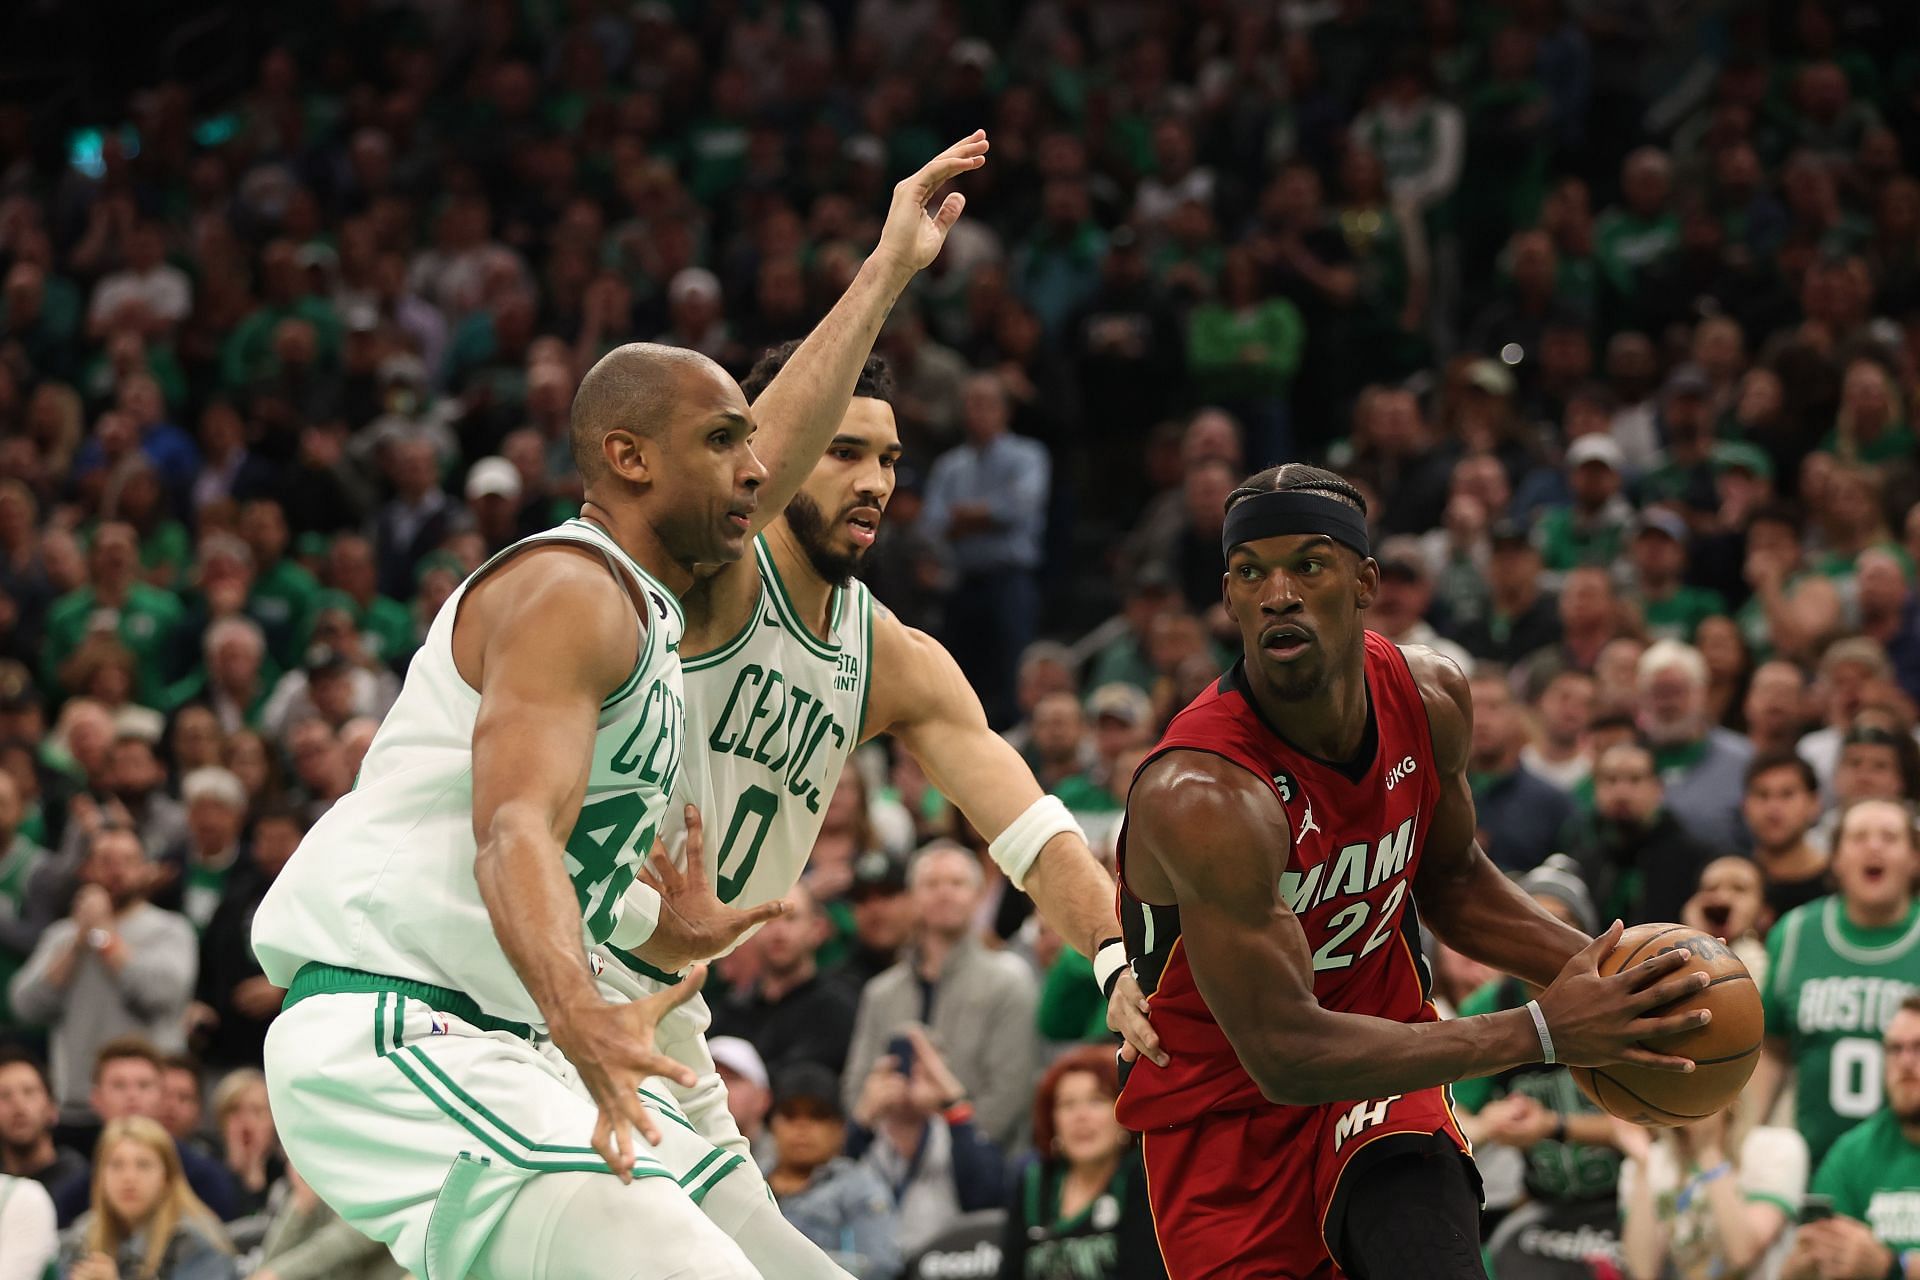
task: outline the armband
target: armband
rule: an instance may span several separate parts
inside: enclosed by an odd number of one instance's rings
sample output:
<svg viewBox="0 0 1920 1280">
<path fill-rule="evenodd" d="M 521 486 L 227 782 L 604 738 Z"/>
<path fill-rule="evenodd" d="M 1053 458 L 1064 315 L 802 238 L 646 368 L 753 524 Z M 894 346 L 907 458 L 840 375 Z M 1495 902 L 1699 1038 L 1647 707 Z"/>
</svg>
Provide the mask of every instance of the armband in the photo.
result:
<svg viewBox="0 0 1920 1280">
<path fill-rule="evenodd" d="M 1092 958 L 1094 975 L 1104 997 L 1110 1000 L 1120 974 L 1128 965 L 1124 941 L 1118 937 L 1104 940 Z"/>
<path fill-rule="evenodd" d="M 1530 1000 L 1525 1007 L 1531 1015 L 1539 1040 L 1542 1056 L 1540 1060 L 1543 1064 L 1553 1065 L 1557 1062 L 1553 1041 L 1543 1012 L 1537 1000 Z"/>
<path fill-rule="evenodd" d="M 1025 876 L 1049 840 L 1060 834 L 1070 833 L 1085 839 L 1083 830 L 1059 798 L 1043 794 L 990 843 L 989 854 L 1007 876 L 1014 888 L 1025 890 Z"/>
<path fill-rule="evenodd" d="M 658 925 L 662 902 L 658 891 L 643 881 L 636 879 L 629 887 L 621 899 L 619 916 L 607 941 L 607 945 L 625 951 L 630 951 L 643 945 L 652 937 Z"/>
</svg>

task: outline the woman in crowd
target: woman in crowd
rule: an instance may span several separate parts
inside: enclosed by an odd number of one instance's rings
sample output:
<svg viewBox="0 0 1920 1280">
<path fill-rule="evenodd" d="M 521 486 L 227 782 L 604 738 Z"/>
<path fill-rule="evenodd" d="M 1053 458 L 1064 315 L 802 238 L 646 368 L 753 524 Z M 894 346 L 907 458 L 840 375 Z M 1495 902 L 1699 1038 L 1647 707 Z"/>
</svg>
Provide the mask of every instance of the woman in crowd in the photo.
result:
<svg viewBox="0 0 1920 1280">
<path fill-rule="evenodd" d="M 779 1077 L 769 1119 L 777 1156 L 766 1180 L 785 1218 L 860 1280 L 890 1280 L 898 1271 L 897 1221 L 888 1188 L 868 1165 L 845 1156 L 846 1122 L 841 1110 L 837 1081 L 832 1072 L 817 1064 L 801 1063 L 788 1067 Z"/>
<path fill-rule="evenodd" d="M 1012 1196 L 1003 1241 L 1000 1280 L 1164 1280 L 1167 1274 L 1155 1238 L 1144 1175 L 1134 1138 L 1114 1117 L 1119 1082 L 1113 1053 L 1108 1048 L 1090 1046 L 1069 1052 L 1054 1063 L 1037 1088 L 1034 1115 L 1034 1143 L 1042 1158 L 1029 1163 Z"/>
<path fill-rule="evenodd" d="M 219 1222 L 188 1186 L 173 1140 L 157 1122 L 140 1116 L 109 1122 L 96 1148 L 90 1209 L 71 1227 L 61 1261 L 63 1280 L 234 1280 L 239 1273 Z"/>
<path fill-rule="evenodd" d="M 211 1103 L 223 1161 L 235 1181 L 236 1191 L 235 1209 L 241 1218 L 263 1212 L 268 1206 L 269 1192 L 284 1171 L 263 1073 L 249 1067 L 230 1072 L 215 1089 Z"/>
<path fill-rule="evenodd" d="M 1657 1133 L 1619 1119 L 1612 1120 L 1617 1145 L 1625 1155 L 1620 1178 L 1621 1246 L 1627 1280 L 1736 1280 L 1773 1273 L 1761 1264 L 1785 1240 L 1787 1226 L 1805 1191 L 1809 1174 L 1807 1145 L 1798 1133 L 1788 1127 L 1756 1126 L 1742 1134 L 1733 1106 L 1694 1124 Z"/>
</svg>

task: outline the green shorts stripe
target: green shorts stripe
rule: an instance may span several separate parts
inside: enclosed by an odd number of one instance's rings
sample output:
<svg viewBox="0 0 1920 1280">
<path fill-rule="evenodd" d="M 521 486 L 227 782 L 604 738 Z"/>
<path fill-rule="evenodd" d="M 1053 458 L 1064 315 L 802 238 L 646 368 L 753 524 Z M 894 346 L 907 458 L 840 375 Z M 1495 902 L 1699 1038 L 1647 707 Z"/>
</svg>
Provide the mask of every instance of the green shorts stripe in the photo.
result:
<svg viewBox="0 0 1920 1280">
<path fill-rule="evenodd" d="M 387 1057 L 387 1050 L 385 1041 L 386 1019 L 386 1008 L 391 993 L 383 991 L 379 993 L 375 1003 L 374 1016 L 374 1051 L 377 1057 Z"/>
<path fill-rule="evenodd" d="M 415 1044 L 405 1049 L 405 1054 L 427 1070 L 447 1091 L 480 1117 L 493 1125 L 515 1143 L 529 1151 L 547 1154 L 590 1156 L 599 1160 L 599 1153 L 590 1147 L 567 1146 L 535 1143 L 520 1133 L 463 1089 Z"/>
<path fill-rule="evenodd" d="M 697 1128 L 680 1112 L 674 1103 L 642 1087 L 639 1091 L 642 1097 L 653 1104 L 657 1112 L 692 1132 L 698 1132 Z"/>
<path fill-rule="evenodd" d="M 699 1186 L 689 1192 L 689 1197 L 698 1206 L 710 1191 L 729 1174 L 744 1164 L 744 1157 L 734 1154 L 718 1168 Z"/>
<path fill-rule="evenodd" d="M 711 1150 L 687 1172 L 677 1178 L 678 1183 L 684 1187 L 690 1186 L 704 1171 L 725 1153 L 721 1150 L 716 1148 Z"/>
<path fill-rule="evenodd" d="M 505 1160 L 516 1167 L 534 1172 L 611 1172 L 603 1161 L 548 1161 L 532 1160 L 514 1152 L 438 1094 L 410 1066 L 401 1054 L 388 1054 L 386 1060 L 391 1063 L 424 1095 L 446 1115 Z M 636 1164 L 634 1176 L 665 1176 L 665 1169 L 656 1170 Z"/>
<path fill-rule="evenodd" d="M 402 1048 L 403 1041 L 403 1026 L 405 997 L 396 995 L 393 1000 L 393 1020 L 392 1043 L 394 1049 Z"/>
</svg>

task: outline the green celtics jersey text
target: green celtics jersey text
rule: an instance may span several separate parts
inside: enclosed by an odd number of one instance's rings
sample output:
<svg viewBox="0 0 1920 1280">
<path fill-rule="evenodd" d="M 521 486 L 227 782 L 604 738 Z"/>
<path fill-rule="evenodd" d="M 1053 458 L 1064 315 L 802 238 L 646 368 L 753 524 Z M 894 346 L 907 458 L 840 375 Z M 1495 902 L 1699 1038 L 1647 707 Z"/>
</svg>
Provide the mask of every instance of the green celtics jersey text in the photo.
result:
<svg viewBox="0 0 1920 1280">
<path fill-rule="evenodd" d="M 565 864 L 581 905 L 586 946 L 608 938 L 638 866 L 651 847 L 678 773 L 685 717 L 678 644 L 685 625 L 679 602 L 594 524 L 573 520 L 504 550 L 457 589 L 440 610 L 410 666 L 401 694 L 376 735 L 354 789 L 316 823 L 259 908 L 252 937 L 266 976 L 284 988 L 307 962 L 319 962 L 447 987 L 465 993 L 496 1018 L 542 1025 L 544 1021 L 495 938 L 474 874 L 472 736 L 481 697 L 456 670 L 451 645 L 455 618 L 466 590 L 504 559 L 536 544 L 576 543 L 600 552 L 622 581 L 637 584 L 648 611 L 634 672 L 602 705 L 582 810 L 566 845 Z"/>
<path fill-rule="evenodd" d="M 1866 930 L 1849 922 L 1837 895 L 1808 903 L 1786 914 L 1768 936 L 1769 966 L 1764 998 L 1766 1034 L 1787 1040 L 1796 1076 L 1796 1126 L 1807 1141 L 1814 1169 L 1840 1136 L 1881 1108 L 1884 1084 L 1882 1033 L 1903 999 L 1920 985 L 1920 908 L 1913 909 L 1898 926 Z"/>
<path fill-rule="evenodd" d="M 702 816 L 707 866 L 719 899 L 741 909 L 782 898 L 798 883 L 842 771 L 859 740 L 869 689 L 873 602 L 867 586 L 857 581 L 833 590 L 828 641 L 823 642 L 801 621 L 763 538 L 753 547 L 762 586 L 754 611 L 740 632 L 714 651 L 689 658 L 684 663 L 689 749 L 696 756 L 682 772 L 665 825 L 668 847 L 680 857 L 684 804 L 692 803 Z M 609 947 L 601 980 L 630 997 L 658 988 L 633 984 L 634 975 L 658 981 L 659 975 Z"/>
</svg>

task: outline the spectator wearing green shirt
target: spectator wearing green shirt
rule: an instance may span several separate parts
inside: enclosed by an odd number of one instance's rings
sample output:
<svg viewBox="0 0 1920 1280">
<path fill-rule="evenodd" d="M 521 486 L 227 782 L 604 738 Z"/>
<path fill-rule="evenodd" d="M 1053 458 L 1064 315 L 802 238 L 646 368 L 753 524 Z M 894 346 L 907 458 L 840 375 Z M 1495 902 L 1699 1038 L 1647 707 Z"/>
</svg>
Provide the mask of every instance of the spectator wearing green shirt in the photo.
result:
<svg viewBox="0 0 1920 1280">
<path fill-rule="evenodd" d="M 1690 642 L 1699 623 L 1708 617 L 1725 614 L 1728 608 L 1719 593 L 1683 583 L 1690 533 L 1685 521 L 1671 510 L 1657 508 L 1645 512 L 1637 523 L 1629 550 L 1635 589 L 1649 636 L 1654 639 L 1672 639 Z"/>
<path fill-rule="evenodd" d="M 1285 297 L 1263 296 L 1259 268 L 1248 249 L 1237 247 L 1226 252 L 1220 274 L 1220 299 L 1195 307 L 1188 320 L 1188 366 L 1201 398 L 1224 405 L 1247 423 L 1251 436 L 1272 446 L 1284 440 L 1289 395 L 1305 343 L 1306 330 L 1300 311 Z"/>
<path fill-rule="evenodd" d="M 1666 154 L 1657 147 L 1645 146 L 1633 150 L 1622 163 L 1622 204 L 1608 209 L 1597 218 L 1594 229 L 1595 248 L 1604 281 L 1617 296 L 1630 299 L 1636 294 L 1639 272 L 1677 248 L 1679 241 L 1679 221 L 1671 205 L 1672 165 Z"/>
<path fill-rule="evenodd" d="M 136 531 L 129 525 L 115 521 L 99 526 L 87 555 L 88 583 L 57 599 L 49 611 L 41 660 L 43 685 L 53 688 L 62 665 L 80 646 L 88 632 L 96 627 L 112 631 L 135 656 L 140 670 L 136 700 L 146 705 L 160 705 L 175 659 L 175 649 L 184 614 L 177 597 L 139 580 L 139 549 Z"/>
<path fill-rule="evenodd" d="M 273 688 L 275 673 L 267 668 L 265 638 L 258 624 L 243 616 L 231 615 L 214 622 L 203 635 L 203 660 L 194 671 L 169 688 L 164 704 L 172 709 L 196 702 L 210 707 L 225 734 L 259 727 L 261 713 Z"/>
<path fill-rule="evenodd" d="M 418 644 L 414 619 L 403 604 L 378 593 L 376 560 L 371 542 L 359 534 L 344 534 L 334 540 L 328 554 L 326 573 L 329 590 L 314 599 L 314 615 L 327 608 L 344 607 L 350 610 L 371 655 L 398 671 L 404 671 L 405 664 Z"/>
<path fill-rule="evenodd" d="M 191 558 L 191 540 L 183 524 L 169 517 L 159 471 L 144 455 L 137 455 L 116 466 L 109 475 L 100 508 L 105 519 L 123 521 L 133 526 L 140 541 L 140 560 L 143 578 L 162 590 L 174 589 Z"/>
<path fill-rule="evenodd" d="M 1562 573 L 1583 565 L 1611 566 L 1618 562 L 1633 520 L 1633 507 L 1621 496 L 1625 459 L 1623 450 L 1609 435 L 1597 434 L 1578 437 L 1569 447 L 1564 459 L 1573 503 L 1544 512 L 1533 529 L 1540 548 L 1543 568 L 1552 573 Z"/>
<path fill-rule="evenodd" d="M 265 302 L 237 326 L 222 345 L 220 355 L 222 385 L 234 392 L 247 390 L 274 372 L 273 335 L 282 320 L 292 317 L 303 319 L 312 325 L 322 362 L 330 365 L 337 358 L 341 343 L 341 321 L 332 303 L 309 293 L 306 274 L 300 266 L 297 247 L 290 239 L 275 239 L 264 248 L 260 261 Z"/>
<path fill-rule="evenodd" d="M 1713 473 L 1712 452 L 1714 441 L 1710 378 L 1697 366 L 1689 364 L 1675 370 L 1662 389 L 1660 423 L 1667 445 L 1657 454 L 1639 486 L 1639 499 L 1644 505 L 1677 504 L 1702 512 L 1712 512 L 1718 505 Z"/>
<path fill-rule="evenodd" d="M 241 508 L 238 531 L 253 555 L 254 576 L 246 612 L 263 627 L 275 663 L 288 668 L 298 660 L 312 621 L 312 613 L 320 588 L 310 572 L 287 554 L 290 536 L 285 514 L 278 502 L 270 499 L 254 499 Z"/>
<path fill-rule="evenodd" d="M 1886 1105 L 1837 1141 L 1816 1170 L 1811 1190 L 1829 1201 L 1833 1216 L 1803 1223 L 1781 1270 L 1782 1280 L 1882 1280 L 1891 1277 L 1920 1280 L 1920 995 L 1908 995 L 1887 1025 L 1880 1047 L 1884 1056 Z"/>
</svg>

